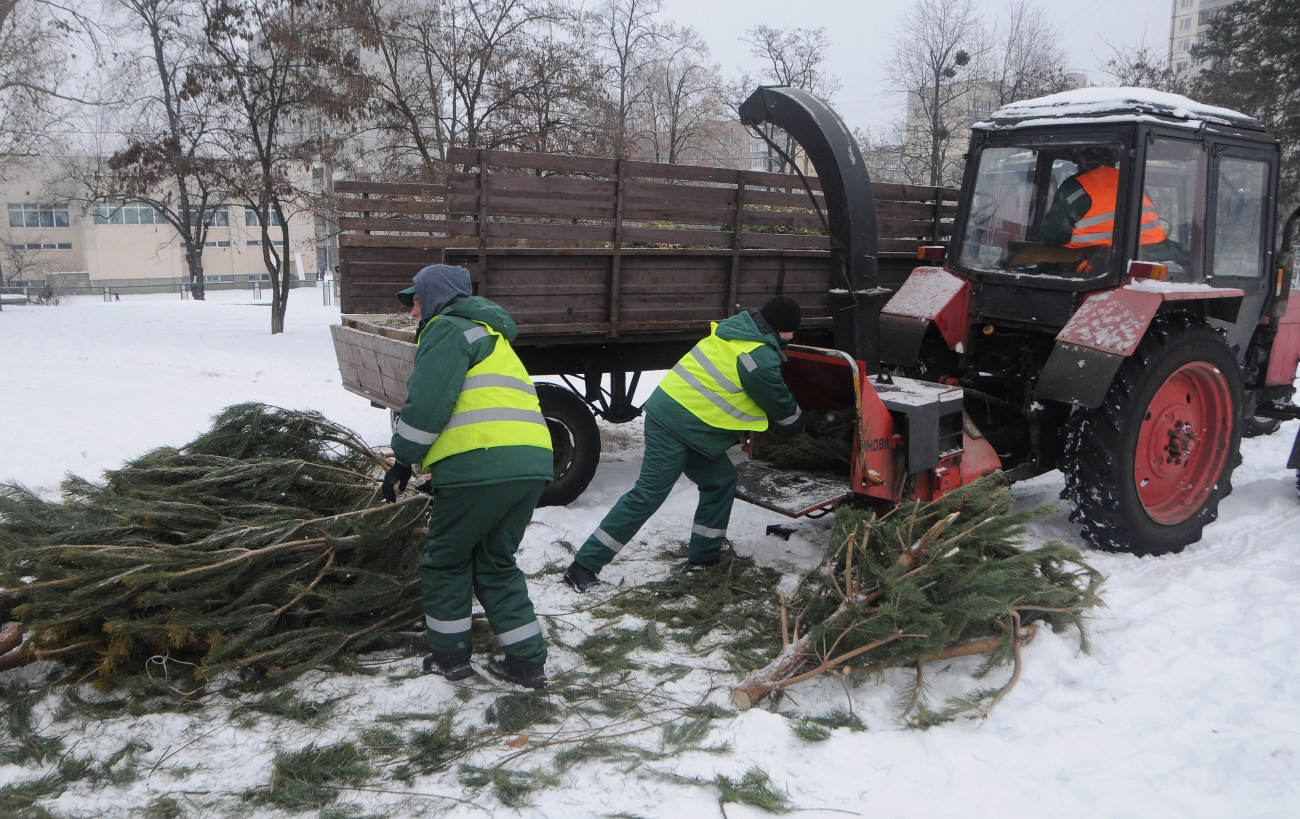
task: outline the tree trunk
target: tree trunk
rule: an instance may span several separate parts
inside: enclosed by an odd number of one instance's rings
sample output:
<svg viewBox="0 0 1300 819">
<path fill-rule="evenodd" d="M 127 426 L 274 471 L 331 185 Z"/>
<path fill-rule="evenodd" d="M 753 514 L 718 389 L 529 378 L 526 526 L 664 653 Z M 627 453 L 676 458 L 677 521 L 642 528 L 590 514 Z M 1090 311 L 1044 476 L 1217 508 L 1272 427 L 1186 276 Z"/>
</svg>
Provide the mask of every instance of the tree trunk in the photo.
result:
<svg viewBox="0 0 1300 819">
<path fill-rule="evenodd" d="M 202 261 L 201 255 L 193 252 L 187 254 L 187 260 L 188 272 L 191 284 L 191 293 L 193 298 L 197 300 L 205 300 L 205 291 Z"/>
</svg>

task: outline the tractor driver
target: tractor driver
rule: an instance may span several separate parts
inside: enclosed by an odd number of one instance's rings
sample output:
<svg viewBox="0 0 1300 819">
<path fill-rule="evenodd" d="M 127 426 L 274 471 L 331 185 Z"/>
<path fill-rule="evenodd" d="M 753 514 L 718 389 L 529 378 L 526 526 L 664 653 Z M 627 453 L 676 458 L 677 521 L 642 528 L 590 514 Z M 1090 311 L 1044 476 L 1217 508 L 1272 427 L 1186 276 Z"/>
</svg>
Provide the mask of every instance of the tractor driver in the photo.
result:
<svg viewBox="0 0 1300 819">
<path fill-rule="evenodd" d="M 1074 157 L 1078 170 L 1061 184 L 1041 223 L 1040 233 L 1045 244 L 1081 249 L 1081 258 L 1077 271 L 1081 273 L 1092 273 L 1095 263 L 1104 261 L 1112 244 L 1119 175 L 1116 167 L 1117 149 L 1105 146 L 1088 146 L 1077 150 Z M 1144 246 L 1166 243 L 1167 237 L 1150 200 L 1144 194 L 1139 243 Z"/>
</svg>

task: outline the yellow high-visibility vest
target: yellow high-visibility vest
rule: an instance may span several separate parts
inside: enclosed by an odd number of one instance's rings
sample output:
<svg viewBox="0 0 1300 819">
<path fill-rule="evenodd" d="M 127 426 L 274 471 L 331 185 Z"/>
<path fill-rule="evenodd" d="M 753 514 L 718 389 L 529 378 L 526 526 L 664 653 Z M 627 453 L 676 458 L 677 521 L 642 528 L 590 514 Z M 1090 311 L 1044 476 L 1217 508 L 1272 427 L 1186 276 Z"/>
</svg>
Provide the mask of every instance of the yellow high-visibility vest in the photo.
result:
<svg viewBox="0 0 1300 819">
<path fill-rule="evenodd" d="M 660 388 L 695 416 L 711 426 L 724 429 L 762 431 L 768 428 L 768 419 L 762 408 L 740 387 L 739 366 L 743 364 L 752 370 L 755 366 L 748 354 L 764 342 L 722 339 L 716 335 L 717 323 L 711 323 L 711 333 L 677 363 L 660 384 Z"/>
<path fill-rule="evenodd" d="M 540 411 L 540 406 L 530 376 L 505 338 L 485 323 L 475 322 L 477 326 L 464 332 L 465 339 L 469 343 L 489 335 L 496 339 L 493 353 L 468 371 L 448 422 L 435 437 L 422 463 L 425 470 L 433 463 L 452 455 L 476 449 L 524 445 L 552 450 L 549 428 Z"/>
</svg>

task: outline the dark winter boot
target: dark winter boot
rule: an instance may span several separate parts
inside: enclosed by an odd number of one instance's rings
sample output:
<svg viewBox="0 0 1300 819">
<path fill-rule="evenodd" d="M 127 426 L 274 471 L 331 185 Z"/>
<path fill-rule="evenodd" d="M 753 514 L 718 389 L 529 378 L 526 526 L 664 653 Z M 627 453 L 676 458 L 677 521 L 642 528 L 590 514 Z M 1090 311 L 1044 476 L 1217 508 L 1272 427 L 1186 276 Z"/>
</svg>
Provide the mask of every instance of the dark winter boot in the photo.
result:
<svg viewBox="0 0 1300 819">
<path fill-rule="evenodd" d="M 564 582 L 579 593 L 585 593 L 606 584 L 593 572 L 573 561 L 565 571 L 563 577 Z"/>
<path fill-rule="evenodd" d="M 472 676 L 476 673 L 470 662 L 471 652 L 469 648 L 462 651 L 450 652 L 434 652 L 425 657 L 423 661 L 423 674 L 434 674 L 442 676 L 449 681 L 458 681 Z"/>
<path fill-rule="evenodd" d="M 544 662 L 526 661 L 507 655 L 503 657 L 494 657 L 487 664 L 488 671 L 498 678 L 511 683 L 532 689 L 543 689 L 546 685 Z"/>
</svg>

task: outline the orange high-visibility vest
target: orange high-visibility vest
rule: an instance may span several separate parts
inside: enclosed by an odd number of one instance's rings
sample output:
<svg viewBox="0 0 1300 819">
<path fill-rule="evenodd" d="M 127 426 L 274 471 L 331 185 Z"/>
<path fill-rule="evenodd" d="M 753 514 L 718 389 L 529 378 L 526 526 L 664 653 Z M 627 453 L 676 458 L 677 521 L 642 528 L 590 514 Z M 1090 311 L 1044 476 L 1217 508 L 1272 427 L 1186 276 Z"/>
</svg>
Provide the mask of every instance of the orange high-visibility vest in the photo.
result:
<svg viewBox="0 0 1300 819">
<path fill-rule="evenodd" d="M 1118 186 L 1118 169 L 1107 166 L 1102 166 L 1075 177 L 1091 201 L 1090 208 L 1074 226 L 1071 241 L 1064 246 L 1075 248 L 1100 245 L 1111 245 L 1114 231 L 1114 220 Z M 1139 243 L 1145 245 L 1165 241 L 1167 237 L 1150 200 L 1144 194 Z M 1068 201 L 1072 201 L 1083 193 L 1077 192 Z"/>
</svg>

